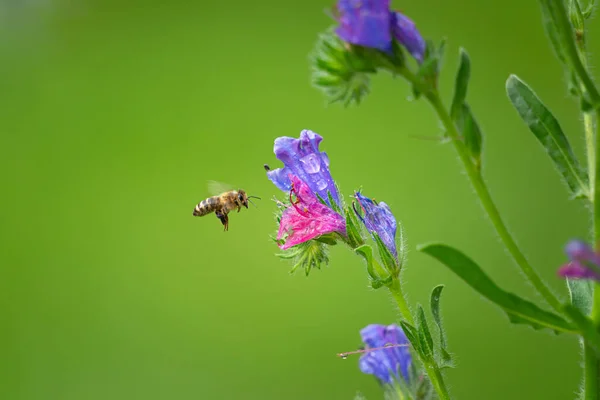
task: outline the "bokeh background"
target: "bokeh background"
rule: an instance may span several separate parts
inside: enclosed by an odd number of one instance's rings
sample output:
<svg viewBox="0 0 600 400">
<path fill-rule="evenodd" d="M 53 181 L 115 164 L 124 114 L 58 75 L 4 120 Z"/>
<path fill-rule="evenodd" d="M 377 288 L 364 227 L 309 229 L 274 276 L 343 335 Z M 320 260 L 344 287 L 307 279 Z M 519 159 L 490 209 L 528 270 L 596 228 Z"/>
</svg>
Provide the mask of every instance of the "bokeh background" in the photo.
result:
<svg viewBox="0 0 600 400">
<path fill-rule="evenodd" d="M 360 390 L 369 399 L 382 398 L 376 381 L 357 370 L 358 356 L 342 360 L 334 355 L 360 346 L 359 329 L 370 323 L 393 323 L 398 316 L 387 293 L 370 289 L 362 260 L 343 247 L 332 249 L 330 266 L 309 276 L 289 274 L 290 265 L 273 256 L 278 250 L 268 237 L 275 229 L 271 196 L 281 194 L 265 177 L 263 163 L 279 167 L 271 149 L 277 136 L 296 136 L 306 127 L 323 135 L 333 174 L 346 196 L 361 185 L 365 194 L 387 202 L 406 228 L 410 253 L 404 280 L 411 304 L 426 303 L 433 285 L 446 284 L 442 307 L 451 350 L 457 355 L 458 368 L 447 372 L 448 383 L 456 399 L 574 399 L 580 379 L 578 343 L 574 337 L 556 336 L 509 324 L 504 315 L 439 264 L 414 250 L 418 243 L 443 240 L 472 256 L 502 286 L 532 300 L 538 300 L 499 244 L 450 146 L 416 137 L 440 134 L 440 127 L 427 102 L 408 102 L 408 85 L 383 74 L 374 79 L 372 93 L 360 107 L 327 106 L 320 92 L 310 86 L 307 57 L 318 33 L 332 23 L 323 11 L 332 4 L 326 0 L 197 2 L 181 0 L 92 1 L 2 0 L 0 4 L 0 223 L 1 309 L 0 398 L 9 400 L 156 399 L 350 399 Z M 584 155 L 577 105 L 567 96 L 561 71 L 545 38 L 536 1 L 394 1 L 393 6 L 413 17 L 424 36 L 437 40 L 448 37 L 448 51 L 441 86 L 446 99 L 450 99 L 459 46 L 469 49 L 473 66 L 469 100 L 485 132 L 484 174 L 503 216 L 533 264 L 563 299 L 568 294 L 554 272 L 565 259 L 562 249 L 568 238 L 587 236 L 588 213 L 581 204 L 570 201 L 548 159 L 514 111 L 504 93 L 504 82 L 511 72 L 525 79 L 555 112 L 580 155 Z M 227 234 L 215 217 L 192 218 L 193 206 L 207 196 L 207 180 L 225 181 L 264 198 L 257 206 L 232 216 Z M 591 25 L 591 54 L 600 54 L 598 21 Z"/>
</svg>

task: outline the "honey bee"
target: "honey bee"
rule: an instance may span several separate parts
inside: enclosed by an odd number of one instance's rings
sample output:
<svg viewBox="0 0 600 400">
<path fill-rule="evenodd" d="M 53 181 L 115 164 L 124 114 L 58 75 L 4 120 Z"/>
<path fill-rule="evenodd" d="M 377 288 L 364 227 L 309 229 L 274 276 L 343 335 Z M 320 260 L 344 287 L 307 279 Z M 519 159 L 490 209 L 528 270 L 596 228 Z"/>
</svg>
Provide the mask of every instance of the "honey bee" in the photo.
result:
<svg viewBox="0 0 600 400">
<path fill-rule="evenodd" d="M 204 216 L 214 212 L 223 225 L 224 227 L 224 231 L 228 231 L 228 225 L 229 221 L 228 214 L 237 208 L 237 211 L 240 212 L 242 206 L 248 208 L 249 201 L 251 202 L 250 198 L 254 198 L 261 199 L 257 196 L 248 196 L 243 189 L 222 191 L 227 186 L 217 182 L 211 181 L 209 183 L 209 190 L 214 193 L 222 192 L 220 194 L 209 197 L 196 205 L 192 216 Z"/>
</svg>

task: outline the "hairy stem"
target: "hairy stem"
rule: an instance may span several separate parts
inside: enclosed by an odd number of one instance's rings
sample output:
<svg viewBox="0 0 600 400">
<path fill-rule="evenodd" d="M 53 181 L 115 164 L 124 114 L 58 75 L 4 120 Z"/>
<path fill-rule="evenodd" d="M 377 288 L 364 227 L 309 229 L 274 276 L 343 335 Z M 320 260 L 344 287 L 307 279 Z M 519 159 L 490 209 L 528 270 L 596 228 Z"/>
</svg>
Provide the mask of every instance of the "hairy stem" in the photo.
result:
<svg viewBox="0 0 600 400">
<path fill-rule="evenodd" d="M 445 384 L 443 376 L 439 368 L 433 359 L 420 359 L 425 367 L 428 376 L 440 400 L 449 400 L 450 398 L 449 393 Z M 388 287 L 398 306 L 403 318 L 412 325 L 414 325 L 414 320 L 406 299 L 403 293 L 399 279 L 395 278 L 390 286 Z"/>
<path fill-rule="evenodd" d="M 469 152 L 461 138 L 453 120 L 442 102 L 438 92 L 429 88 L 424 84 L 411 72 L 403 67 L 399 72 L 424 93 L 438 115 L 445 129 L 457 152 L 470 181 L 484 209 L 502 242 L 514 260 L 531 283 L 546 301 L 551 306 L 562 313 L 560 302 L 542 280 L 526 259 L 506 227 L 483 179 L 470 157 Z"/>
<path fill-rule="evenodd" d="M 390 292 L 395 300 L 403 319 L 410 323 L 412 325 L 414 325 L 414 320 L 411 312 L 403 292 L 402 291 L 400 283 L 398 279 L 394 279 L 389 287 Z"/>
</svg>

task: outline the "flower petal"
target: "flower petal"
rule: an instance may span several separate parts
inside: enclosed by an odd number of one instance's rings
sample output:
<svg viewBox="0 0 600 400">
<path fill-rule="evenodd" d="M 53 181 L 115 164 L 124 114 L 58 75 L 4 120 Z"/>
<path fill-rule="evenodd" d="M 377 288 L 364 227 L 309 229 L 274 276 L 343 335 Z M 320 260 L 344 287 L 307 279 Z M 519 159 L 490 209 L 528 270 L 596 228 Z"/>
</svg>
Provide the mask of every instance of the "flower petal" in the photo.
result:
<svg viewBox="0 0 600 400">
<path fill-rule="evenodd" d="M 574 261 L 569 263 L 568 263 L 559 268 L 558 275 L 564 278 L 577 279 L 592 279 L 600 282 L 600 273 L 578 262 Z"/>
<path fill-rule="evenodd" d="M 321 136 L 310 130 L 303 130 L 298 139 L 287 137 L 280 137 L 275 140 L 274 151 L 278 159 L 284 163 L 284 167 L 279 169 L 272 170 L 267 172 L 268 177 L 280 190 L 287 191 L 291 189 L 291 182 L 288 175 L 295 175 L 308 185 L 312 192 L 317 194 L 329 204 L 328 191 L 339 206 L 340 204 L 339 195 L 336 187 L 329 170 L 329 159 L 325 153 L 319 151 L 319 145 L 322 140 Z"/>
<path fill-rule="evenodd" d="M 391 11 L 389 10 L 390 0 L 338 0 L 337 7 L 339 14 L 339 26 L 336 30 L 336 34 L 345 42 L 353 44 L 386 51 L 391 50 Z"/>
<path fill-rule="evenodd" d="M 337 232 L 346 236 L 346 226 L 345 219 L 329 207 L 321 203 L 313 193 L 306 183 L 296 176 L 290 175 L 289 179 L 291 183 L 291 191 L 296 195 L 297 201 L 284 211 L 281 218 L 277 239 L 282 240 L 286 234 L 285 242 L 279 247 L 284 250 L 295 245 L 302 243 L 328 233 Z"/>
<path fill-rule="evenodd" d="M 426 42 L 417 29 L 415 23 L 406 16 L 398 12 L 394 12 L 392 18 L 392 29 L 393 35 L 408 51 L 419 63 L 423 61 L 426 47 Z"/>
<path fill-rule="evenodd" d="M 381 382 L 391 383 L 393 376 L 399 377 L 399 372 L 406 381 L 409 377 L 409 369 L 412 359 L 408 345 L 409 343 L 404 333 L 400 327 L 394 324 L 388 326 L 377 324 L 371 324 L 364 328 L 360 331 L 361 337 L 367 348 L 374 348 L 383 347 L 390 344 L 400 344 L 408 346 L 389 347 L 385 349 L 370 351 L 361 356 L 359 366 L 362 372 L 375 375 Z"/>
</svg>

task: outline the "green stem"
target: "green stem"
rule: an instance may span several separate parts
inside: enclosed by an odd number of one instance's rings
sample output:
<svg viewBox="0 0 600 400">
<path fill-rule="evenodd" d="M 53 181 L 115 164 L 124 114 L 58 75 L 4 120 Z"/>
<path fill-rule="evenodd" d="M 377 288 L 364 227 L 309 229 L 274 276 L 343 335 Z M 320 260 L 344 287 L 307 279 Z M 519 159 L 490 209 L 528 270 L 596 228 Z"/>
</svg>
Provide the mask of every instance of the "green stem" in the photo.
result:
<svg viewBox="0 0 600 400">
<path fill-rule="evenodd" d="M 583 345 L 584 351 L 584 400 L 597 400 L 598 396 L 599 384 L 598 380 L 599 374 L 599 363 L 594 350 L 588 345 L 584 343 Z"/>
<path fill-rule="evenodd" d="M 449 394 L 439 367 L 436 364 L 434 360 L 430 360 L 420 359 L 425 367 L 428 376 L 440 400 L 449 400 L 450 398 Z M 395 278 L 390 286 L 388 287 L 398 306 L 403 318 L 412 325 L 414 326 L 414 320 L 406 299 L 403 293 L 399 279 Z"/>
<path fill-rule="evenodd" d="M 402 293 L 401 285 L 399 279 L 394 279 L 389 287 L 390 292 L 394 298 L 396 302 L 400 312 L 403 318 L 412 325 L 414 325 L 414 320 L 411 312 L 403 292 Z"/>
<path fill-rule="evenodd" d="M 432 105 L 439 117 L 460 158 L 468 177 L 478 196 L 482 205 L 502 242 L 524 274 L 550 306 L 562 313 L 559 301 L 541 279 L 537 273 L 531 266 L 507 229 L 481 175 L 471 160 L 468 150 L 461 138 L 453 120 L 443 104 L 438 92 L 429 88 L 424 84 L 411 72 L 407 68 L 402 68 L 398 71 L 420 90 L 426 97 Z"/>
<path fill-rule="evenodd" d="M 449 395 L 448 390 L 443 379 L 440 369 L 436 365 L 430 364 L 426 366 L 429 376 L 433 386 L 437 393 L 440 400 L 448 400 L 450 399 Z"/>
</svg>

